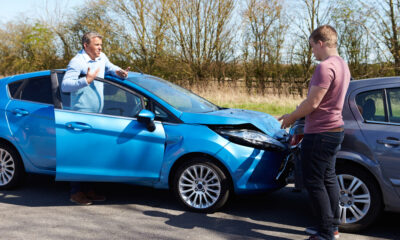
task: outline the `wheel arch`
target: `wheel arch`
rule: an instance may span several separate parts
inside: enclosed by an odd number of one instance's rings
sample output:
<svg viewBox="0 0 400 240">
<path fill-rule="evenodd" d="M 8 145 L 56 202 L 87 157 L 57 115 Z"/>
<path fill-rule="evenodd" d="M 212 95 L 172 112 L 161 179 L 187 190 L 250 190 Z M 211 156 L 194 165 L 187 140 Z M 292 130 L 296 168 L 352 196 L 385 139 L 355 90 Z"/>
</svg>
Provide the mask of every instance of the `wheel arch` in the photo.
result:
<svg viewBox="0 0 400 240">
<path fill-rule="evenodd" d="M 25 165 L 25 164 L 21 155 L 19 151 L 15 146 L 13 143 L 8 140 L 4 138 L 0 138 L 0 144 L 4 144 L 8 146 L 14 150 L 15 150 L 16 154 L 18 154 L 18 156 L 20 159 L 22 163 L 23 171 L 26 172 Z"/>
<path fill-rule="evenodd" d="M 381 202 L 384 206 L 384 198 L 383 194 L 382 187 L 377 179 L 377 176 L 374 175 L 369 168 L 359 162 L 354 160 L 354 159 L 345 158 L 341 157 L 342 158 L 337 158 L 336 162 L 336 166 L 342 166 L 351 167 L 359 169 L 367 174 L 374 182 L 378 188 L 379 193 L 381 200 Z"/>
<path fill-rule="evenodd" d="M 232 176 L 224 164 L 220 161 L 211 155 L 205 153 L 197 152 L 191 152 L 193 153 L 188 153 L 182 156 L 174 162 L 174 163 L 169 172 L 168 181 L 169 188 L 172 189 L 172 187 L 174 176 L 179 167 L 184 162 L 192 158 L 198 157 L 202 157 L 206 158 L 210 160 L 215 164 L 226 174 L 227 178 L 229 181 L 229 187 L 233 192 L 234 190 Z"/>
</svg>

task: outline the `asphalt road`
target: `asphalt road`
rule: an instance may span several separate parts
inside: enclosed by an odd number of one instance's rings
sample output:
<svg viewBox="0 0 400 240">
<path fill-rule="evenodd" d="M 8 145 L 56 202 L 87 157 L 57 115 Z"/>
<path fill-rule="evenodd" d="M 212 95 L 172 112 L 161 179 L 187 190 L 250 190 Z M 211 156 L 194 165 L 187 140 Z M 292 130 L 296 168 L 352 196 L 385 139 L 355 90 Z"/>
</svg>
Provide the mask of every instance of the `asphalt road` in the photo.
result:
<svg viewBox="0 0 400 240">
<path fill-rule="evenodd" d="M 175 239 L 202 239 L 270 239 L 274 240 L 295 239 L 306 239 L 307 236 L 303 233 L 304 227 L 314 224 L 313 223 L 305 193 L 293 193 L 289 187 L 267 195 L 235 198 L 226 208 L 219 212 L 212 214 L 201 214 L 184 211 L 168 191 L 122 184 L 98 184 L 104 191 L 108 198 L 106 202 L 89 206 L 78 206 L 69 202 L 69 185 L 64 182 L 55 182 L 51 177 L 43 176 L 29 176 L 25 184 L 21 188 L 10 191 L 0 191 L 0 239 Z M 340 239 L 346 240 L 383 239 L 400 239 L 400 213 L 384 213 L 378 222 L 367 230 L 359 234 L 349 234 L 341 233 Z"/>
</svg>

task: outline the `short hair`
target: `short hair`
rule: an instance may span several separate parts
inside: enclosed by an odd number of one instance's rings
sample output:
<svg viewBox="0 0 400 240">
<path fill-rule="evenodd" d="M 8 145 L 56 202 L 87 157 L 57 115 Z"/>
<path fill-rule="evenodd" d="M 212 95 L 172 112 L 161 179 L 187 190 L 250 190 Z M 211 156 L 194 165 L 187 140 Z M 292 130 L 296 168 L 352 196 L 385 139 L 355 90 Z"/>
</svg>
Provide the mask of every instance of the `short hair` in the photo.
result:
<svg viewBox="0 0 400 240">
<path fill-rule="evenodd" d="M 102 37 L 99 33 L 95 32 L 88 32 L 84 34 L 82 38 L 82 48 L 84 48 L 84 43 L 89 44 L 90 44 L 90 42 L 92 38 L 97 38 L 95 37 L 102 39 Z"/>
<path fill-rule="evenodd" d="M 316 43 L 319 41 L 325 42 L 328 47 L 336 47 L 337 45 L 337 40 L 338 38 L 336 30 L 331 26 L 329 25 L 323 25 L 319 27 L 312 32 L 309 38 L 309 40 L 313 40 L 315 44 Z"/>
</svg>

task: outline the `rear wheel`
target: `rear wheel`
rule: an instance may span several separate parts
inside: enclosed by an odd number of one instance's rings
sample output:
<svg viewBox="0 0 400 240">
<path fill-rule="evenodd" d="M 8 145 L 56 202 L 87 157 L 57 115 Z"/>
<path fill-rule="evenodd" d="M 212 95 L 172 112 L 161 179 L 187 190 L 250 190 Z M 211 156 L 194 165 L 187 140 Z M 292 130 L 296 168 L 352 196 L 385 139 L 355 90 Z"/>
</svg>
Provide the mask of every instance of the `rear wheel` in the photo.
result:
<svg viewBox="0 0 400 240">
<path fill-rule="evenodd" d="M 226 174 L 218 166 L 208 159 L 199 158 L 195 158 L 186 162 L 185 162 L 179 167 L 174 176 L 173 185 L 173 190 L 176 197 L 180 203 L 191 211 L 202 212 L 214 212 L 223 206 L 228 200 L 230 193 L 230 188 Z"/>
<path fill-rule="evenodd" d="M 11 148 L 10 146 L 0 142 L 0 189 L 10 189 L 17 186 L 21 183 L 24 173 L 22 162 L 19 155 L 14 148 Z"/>
<path fill-rule="evenodd" d="M 340 191 L 340 198 L 339 202 L 340 210 L 340 219 L 341 221 L 340 230 L 346 232 L 357 232 L 367 227 L 377 219 L 382 210 L 382 200 L 378 185 L 365 170 L 356 167 L 339 165 L 336 170 Z"/>
</svg>

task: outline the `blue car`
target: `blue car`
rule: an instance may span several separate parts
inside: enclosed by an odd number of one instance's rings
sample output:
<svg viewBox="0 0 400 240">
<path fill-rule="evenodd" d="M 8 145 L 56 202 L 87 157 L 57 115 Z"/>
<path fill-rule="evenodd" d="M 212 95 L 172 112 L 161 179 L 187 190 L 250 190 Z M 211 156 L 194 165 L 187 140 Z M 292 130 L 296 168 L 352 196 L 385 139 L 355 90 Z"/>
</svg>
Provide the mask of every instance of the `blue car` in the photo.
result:
<svg viewBox="0 0 400 240">
<path fill-rule="evenodd" d="M 71 109 L 71 95 L 60 90 L 61 81 L 66 70 L 51 70 L 17 75 L 0 79 L 0 188 L 5 189 L 14 187 L 21 183 L 25 172 L 54 175 L 57 181 L 84 181 L 119 182 L 150 186 L 157 188 L 172 189 L 178 201 L 191 210 L 203 212 L 212 212 L 222 207 L 233 193 L 240 194 L 265 192 L 281 188 L 285 184 L 275 180 L 279 168 L 287 152 L 286 133 L 275 118 L 267 114 L 253 111 L 223 108 L 217 106 L 181 87 L 156 77 L 139 73 L 131 72 L 126 80 L 107 75 L 104 79 L 96 78 L 104 85 L 104 105 L 101 113 L 93 113 Z"/>
</svg>

